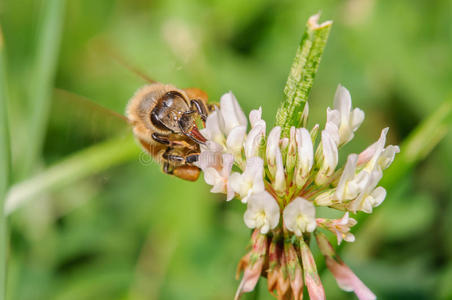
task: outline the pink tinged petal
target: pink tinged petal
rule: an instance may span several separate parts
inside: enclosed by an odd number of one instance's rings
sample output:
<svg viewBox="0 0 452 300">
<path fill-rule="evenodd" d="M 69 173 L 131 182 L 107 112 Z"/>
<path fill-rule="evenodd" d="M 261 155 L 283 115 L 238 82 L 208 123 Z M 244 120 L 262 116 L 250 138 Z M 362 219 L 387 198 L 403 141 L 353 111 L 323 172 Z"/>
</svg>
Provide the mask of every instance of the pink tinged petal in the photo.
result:
<svg viewBox="0 0 452 300">
<path fill-rule="evenodd" d="M 247 126 L 247 120 L 245 115 L 235 97 L 231 92 L 230 92 L 223 95 L 220 100 L 220 109 L 221 115 L 220 126 L 223 130 L 226 135 L 230 133 L 232 129 L 238 126 Z"/>
<path fill-rule="evenodd" d="M 289 242 L 284 242 L 284 252 L 286 260 L 287 270 L 289 275 L 291 290 L 292 288 L 293 298 L 297 300 L 302 299 L 303 295 L 303 285 L 304 287 L 302 269 L 298 257 L 297 253 L 293 244 Z"/>
<path fill-rule="evenodd" d="M 217 170 L 221 168 L 222 161 L 223 147 L 216 143 L 211 141 L 208 141 L 205 147 L 204 145 L 203 148 L 199 157 L 198 161 L 196 165 L 203 170 L 204 170 L 211 167 L 217 169 Z"/>
<path fill-rule="evenodd" d="M 362 165 L 367 164 L 366 168 L 371 171 L 376 163 L 381 154 L 384 149 L 384 147 L 386 140 L 386 136 L 389 129 L 390 128 L 384 128 L 381 133 L 380 137 L 377 142 L 376 142 L 367 148 L 362 152 L 359 154 L 358 161 L 358 166 Z"/>
<path fill-rule="evenodd" d="M 326 299 L 324 289 L 319 277 L 314 259 L 312 254 L 307 244 L 302 240 L 300 240 L 300 247 L 301 257 L 303 265 L 305 283 L 307 287 L 310 299 L 313 300 L 319 300 Z"/>
<path fill-rule="evenodd" d="M 320 250 L 325 257 L 327 266 L 335 278 L 340 288 L 346 291 L 353 291 L 360 300 L 373 300 L 377 298 L 352 271 L 344 263 L 336 253 L 335 253 L 333 248 L 324 234 L 318 233 L 316 237 Z"/>
<path fill-rule="evenodd" d="M 250 253 L 249 252 L 249 257 L 245 257 L 245 263 L 239 263 L 239 270 L 243 268 L 244 272 L 242 279 L 237 291 L 234 299 L 240 299 L 240 296 L 244 293 L 253 291 L 261 275 L 267 253 L 268 240 L 266 236 L 259 233 L 259 230 L 254 230 L 252 237 L 253 247 Z M 246 266 L 242 265 L 246 264 Z"/>
</svg>

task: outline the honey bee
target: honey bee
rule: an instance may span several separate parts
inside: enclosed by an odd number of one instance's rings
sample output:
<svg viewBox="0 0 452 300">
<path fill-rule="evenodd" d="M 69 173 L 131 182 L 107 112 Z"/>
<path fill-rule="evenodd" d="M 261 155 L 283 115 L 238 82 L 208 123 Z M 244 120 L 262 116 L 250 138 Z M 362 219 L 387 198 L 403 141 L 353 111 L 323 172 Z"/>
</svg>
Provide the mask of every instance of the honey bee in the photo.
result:
<svg viewBox="0 0 452 300">
<path fill-rule="evenodd" d="M 127 106 L 126 115 L 133 128 L 134 135 L 147 153 L 162 165 L 163 172 L 170 174 L 185 180 L 194 181 L 199 177 L 200 169 L 193 164 L 199 159 L 200 146 L 207 141 L 198 130 L 197 119 L 205 123 L 209 113 L 215 108 L 207 103 L 207 94 L 198 88 L 179 89 L 172 85 L 159 83 L 153 83 L 140 88 L 130 100 Z"/>
</svg>

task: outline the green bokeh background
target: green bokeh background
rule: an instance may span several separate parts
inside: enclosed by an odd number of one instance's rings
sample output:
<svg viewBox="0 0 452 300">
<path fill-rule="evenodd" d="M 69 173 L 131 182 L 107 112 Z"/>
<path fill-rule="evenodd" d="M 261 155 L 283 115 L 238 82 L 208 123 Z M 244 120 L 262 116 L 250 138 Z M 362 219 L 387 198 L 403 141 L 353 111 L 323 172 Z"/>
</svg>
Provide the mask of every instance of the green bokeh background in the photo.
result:
<svg viewBox="0 0 452 300">
<path fill-rule="evenodd" d="M 323 20 L 332 19 L 334 24 L 311 95 L 309 124 L 324 123 L 326 106 L 331 106 L 335 89 L 340 82 L 351 91 L 354 105 L 365 110 L 366 119 L 354 140 L 341 152 L 358 152 L 377 139 L 382 128 L 390 126 L 389 142 L 398 144 L 425 118 L 451 95 L 452 73 L 452 9 L 450 1 L 405 0 L 393 1 L 361 0 L 321 1 L 257 0 L 67 0 L 61 42 L 58 53 L 54 87 L 74 92 L 121 114 L 129 98 L 145 82 L 106 54 L 106 48 L 117 53 L 155 79 L 182 87 L 196 86 L 206 90 L 213 101 L 229 90 L 234 92 L 246 113 L 262 105 L 264 118 L 271 125 L 283 96 L 282 90 L 307 18 L 320 10 Z M 10 242 L 8 276 L 8 299 L 21 300 L 50 299 L 66 300 L 73 299 L 232 299 L 238 282 L 234 279 L 236 265 L 245 250 L 250 234 L 242 219 L 245 206 L 235 201 L 226 203 L 223 196 L 212 194 L 202 180 L 192 184 L 163 174 L 156 164 L 143 163 L 138 156 L 125 163 L 35 198 L 9 217 Z M 365 283 L 382 299 L 452 299 L 452 142 L 449 133 L 433 152 L 390 190 L 384 203 L 356 234 L 357 241 L 341 249 L 342 257 Z M 13 181 L 18 182 L 29 176 L 23 158 L 28 150 L 28 113 L 33 96 L 31 66 L 36 56 L 35 46 L 39 41 L 38 30 L 45 0 L 0 0 L 0 23 L 3 29 L 7 57 L 9 92 L 9 117 L 13 151 Z M 87 106 L 72 104 L 61 96 L 53 97 L 41 157 L 34 163 L 36 172 L 84 148 L 120 134 L 131 135 L 120 123 Z M 328 299 L 354 299 L 355 295 L 340 291 L 330 273 L 324 272 L 322 276 Z M 270 299 L 262 281 L 259 299 Z"/>
</svg>

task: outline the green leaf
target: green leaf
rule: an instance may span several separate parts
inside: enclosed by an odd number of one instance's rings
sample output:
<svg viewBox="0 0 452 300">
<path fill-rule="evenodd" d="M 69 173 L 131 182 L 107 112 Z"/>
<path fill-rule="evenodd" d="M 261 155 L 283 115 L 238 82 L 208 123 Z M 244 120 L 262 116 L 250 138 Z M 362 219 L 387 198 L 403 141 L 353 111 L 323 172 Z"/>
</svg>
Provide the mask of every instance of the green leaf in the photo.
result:
<svg viewBox="0 0 452 300">
<path fill-rule="evenodd" d="M 65 0 L 48 0 L 44 2 L 42 21 L 38 30 L 36 50 L 28 94 L 28 101 L 30 106 L 29 117 L 29 138 L 27 155 L 24 160 L 24 170 L 20 177 L 25 177 L 30 173 L 40 156 L 45 136 L 52 92 L 58 58 L 59 47 L 60 43 L 64 17 Z"/>
<path fill-rule="evenodd" d="M 4 202 L 8 188 L 10 179 L 10 147 L 9 130 L 7 114 L 7 88 L 6 71 L 4 53 L 3 35 L 0 26 L 0 299 L 4 299 L 6 293 L 5 289 L 7 257 L 6 252 L 8 242 L 7 240 L 6 217 L 3 212 Z"/>
<path fill-rule="evenodd" d="M 318 25 L 319 14 L 310 17 L 307 23 L 306 29 L 296 53 L 284 91 L 286 98 L 277 112 L 276 121 L 276 126 L 281 126 L 283 136 L 289 136 L 289 131 L 291 126 L 300 127 L 302 120 L 302 115 L 310 93 L 313 83 L 328 37 L 332 24 L 331 20 Z"/>
<path fill-rule="evenodd" d="M 130 136 L 126 138 L 119 137 L 93 146 L 80 151 L 59 162 L 31 178 L 14 185 L 8 194 L 5 206 L 5 213 L 10 214 L 28 201 L 48 191 L 66 186 L 76 181 L 91 175 L 96 174 L 113 166 L 124 162 L 138 156 L 140 149 L 133 141 Z"/>
</svg>

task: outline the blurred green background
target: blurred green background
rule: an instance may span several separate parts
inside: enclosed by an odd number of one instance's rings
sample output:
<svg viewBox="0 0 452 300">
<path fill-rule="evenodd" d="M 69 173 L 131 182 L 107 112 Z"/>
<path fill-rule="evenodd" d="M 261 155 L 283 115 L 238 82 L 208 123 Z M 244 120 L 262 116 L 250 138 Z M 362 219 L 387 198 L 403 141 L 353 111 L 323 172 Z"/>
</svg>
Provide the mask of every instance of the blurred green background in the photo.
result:
<svg viewBox="0 0 452 300">
<path fill-rule="evenodd" d="M 226 203 L 223 196 L 211 194 L 202 180 L 192 184 L 162 174 L 158 166 L 140 160 L 139 149 L 130 142 L 130 131 L 119 122 L 86 104 L 79 106 L 71 102 L 77 97 L 54 92 L 54 88 L 71 91 L 121 114 L 129 98 L 145 82 L 106 53 L 114 52 L 155 79 L 182 87 L 196 86 L 207 91 L 211 100 L 217 101 L 222 94 L 232 89 L 246 112 L 262 105 L 264 118 L 271 124 L 283 96 L 282 90 L 307 18 L 318 11 L 322 11 L 322 20 L 332 19 L 334 24 L 311 95 L 310 125 L 324 122 L 326 107 L 331 106 L 336 85 L 341 83 L 351 91 L 354 104 L 366 111 L 366 119 L 355 138 L 342 152 L 358 152 L 377 139 L 382 128 L 390 126 L 389 141 L 400 144 L 414 128 L 451 96 L 452 70 L 451 1 L 403 0 L 398 1 L 350 0 L 293 1 L 289 0 L 71 0 L 0 0 L 0 23 L 3 30 L 7 68 L 8 117 L 12 143 L 13 184 L 32 177 L 71 154 L 118 135 L 125 137 L 113 149 L 101 148 L 107 157 L 127 147 L 124 163 L 106 162 L 112 168 L 70 181 L 84 164 L 76 159 L 68 173 L 68 182 L 32 198 L 9 217 L 8 299 L 122 299 L 231 299 L 238 284 L 234 277 L 236 265 L 245 250 L 250 234 L 242 219 L 245 206 L 235 201 Z M 342 257 L 380 299 L 452 299 L 452 142 L 449 133 L 429 156 L 389 188 L 387 199 L 356 233 L 357 241 L 341 249 Z M 328 272 L 323 272 L 322 276 L 328 299 L 355 299 L 353 294 L 342 292 Z M 270 299 L 263 280 L 259 299 Z"/>
</svg>

